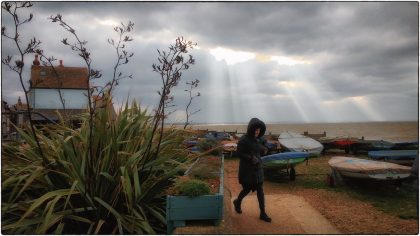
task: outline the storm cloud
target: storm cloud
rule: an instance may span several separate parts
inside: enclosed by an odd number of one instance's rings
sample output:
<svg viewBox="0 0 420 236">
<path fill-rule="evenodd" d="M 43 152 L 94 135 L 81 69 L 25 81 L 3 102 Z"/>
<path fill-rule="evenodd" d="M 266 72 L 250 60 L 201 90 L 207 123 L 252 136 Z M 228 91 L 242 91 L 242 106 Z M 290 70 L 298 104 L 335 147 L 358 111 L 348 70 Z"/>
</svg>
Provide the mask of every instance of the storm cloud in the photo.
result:
<svg viewBox="0 0 420 236">
<path fill-rule="evenodd" d="M 159 76 L 152 71 L 152 64 L 157 62 L 157 49 L 166 49 L 179 35 L 198 43 L 199 48 L 189 51 L 196 58 L 196 64 L 183 74 L 182 81 L 174 91 L 176 111 L 170 119 L 175 122 L 183 122 L 185 105 L 188 101 L 185 82 L 197 79 L 201 80 L 197 91 L 202 94 L 193 101 L 192 110 L 201 110 L 191 118 L 197 123 L 246 123 L 251 117 L 257 117 L 271 123 L 383 121 L 418 120 L 418 2 L 410 2 L 128 2 L 39 2 L 23 14 L 34 13 L 34 20 L 22 28 L 22 37 L 27 39 L 34 36 L 42 42 L 42 47 L 47 55 L 64 60 L 64 66 L 84 66 L 83 61 L 60 41 L 64 38 L 71 40 L 71 36 L 56 24 L 51 23 L 48 17 L 60 13 L 67 23 L 73 26 L 80 37 L 88 42 L 87 46 L 92 54 L 94 68 L 102 71 L 104 77 L 93 83 L 102 84 L 111 79 L 112 69 L 116 59 L 111 47 L 107 43 L 107 39 L 117 37 L 112 29 L 117 23 L 132 21 L 135 25 L 132 35 L 135 40 L 127 45 L 127 50 L 135 53 L 130 63 L 121 68 L 125 74 L 133 74 L 133 78 L 122 81 L 115 91 L 114 103 L 118 105 L 129 99 L 135 99 L 150 110 L 158 104 Z M 2 64 L 2 99 L 14 104 L 23 93 L 16 75 Z M 10 41 L 2 38 L 2 57 L 16 54 L 16 49 Z M 11 31 L 11 16 L 2 12 L 2 25 Z M 25 75 L 29 79 L 29 64 L 34 57 L 27 57 Z"/>
</svg>

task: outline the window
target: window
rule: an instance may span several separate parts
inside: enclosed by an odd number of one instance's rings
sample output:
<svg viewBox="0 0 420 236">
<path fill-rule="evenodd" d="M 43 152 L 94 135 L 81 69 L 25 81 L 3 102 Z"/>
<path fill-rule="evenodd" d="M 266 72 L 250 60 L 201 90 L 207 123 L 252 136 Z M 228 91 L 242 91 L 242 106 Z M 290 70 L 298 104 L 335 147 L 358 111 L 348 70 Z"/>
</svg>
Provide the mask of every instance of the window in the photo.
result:
<svg viewBox="0 0 420 236">
<path fill-rule="evenodd" d="M 46 71 L 42 70 L 40 72 L 41 77 L 42 76 L 46 76 L 47 75 Z"/>
</svg>

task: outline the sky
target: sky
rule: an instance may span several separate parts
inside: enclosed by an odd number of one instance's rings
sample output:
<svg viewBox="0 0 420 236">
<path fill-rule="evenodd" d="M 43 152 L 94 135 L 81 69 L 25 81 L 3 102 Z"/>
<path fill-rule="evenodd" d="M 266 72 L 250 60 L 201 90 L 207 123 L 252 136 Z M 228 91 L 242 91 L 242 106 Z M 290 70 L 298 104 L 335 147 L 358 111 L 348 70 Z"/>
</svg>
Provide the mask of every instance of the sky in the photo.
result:
<svg viewBox="0 0 420 236">
<path fill-rule="evenodd" d="M 81 39 L 86 40 L 93 60 L 92 67 L 102 71 L 103 77 L 93 82 L 99 85 L 110 80 L 116 56 L 106 39 L 118 37 L 112 29 L 121 22 L 133 21 L 135 29 L 129 34 L 134 40 L 127 45 L 126 50 L 134 53 L 132 60 L 121 68 L 125 74 L 132 74 L 134 78 L 121 81 L 114 93 L 114 105 L 117 107 L 129 100 L 135 99 L 143 106 L 151 110 L 158 104 L 158 91 L 161 87 L 159 74 L 152 71 L 152 64 L 157 63 L 157 49 L 166 51 L 179 35 L 196 43 L 198 47 L 188 51 L 197 61 L 183 75 L 178 87 L 173 90 L 175 110 L 169 118 L 170 122 L 185 122 L 185 108 L 188 101 L 186 82 L 197 79 L 201 81 L 195 91 L 202 95 L 193 99 L 191 111 L 200 110 L 190 118 L 197 123 L 246 123 L 254 116 L 268 123 L 318 123 L 386 121 L 418 121 L 418 58 L 419 47 L 418 2 L 129 2 L 35 2 L 32 8 L 21 13 L 25 15 L 34 14 L 34 19 L 21 28 L 22 42 L 26 43 L 29 38 L 35 37 L 42 42 L 41 46 L 45 54 L 63 60 L 65 66 L 85 66 L 80 57 L 60 42 L 64 38 L 73 39 L 64 29 L 48 20 L 49 16 L 61 14 L 66 22 L 74 28 Z M 23 91 L 16 75 L 2 64 L 2 100 L 15 104 L 18 96 L 23 96 Z M 8 55 L 16 55 L 16 49 L 7 39 L 2 38 L 2 58 Z M 31 63 L 34 55 L 26 57 L 25 80 L 29 80 Z M 2 25 L 10 30 L 11 17 L 2 11 Z"/>
</svg>

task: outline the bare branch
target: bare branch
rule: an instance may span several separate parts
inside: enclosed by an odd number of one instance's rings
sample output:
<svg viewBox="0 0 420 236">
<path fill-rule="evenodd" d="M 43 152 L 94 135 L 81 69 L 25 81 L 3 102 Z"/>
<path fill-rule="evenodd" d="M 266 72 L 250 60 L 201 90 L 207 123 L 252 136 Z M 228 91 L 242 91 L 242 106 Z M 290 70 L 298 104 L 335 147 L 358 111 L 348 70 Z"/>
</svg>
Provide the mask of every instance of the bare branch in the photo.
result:
<svg viewBox="0 0 420 236">
<path fill-rule="evenodd" d="M 175 40 L 175 44 L 169 46 L 167 51 L 157 49 L 158 55 L 158 63 L 152 65 L 153 71 L 160 75 L 162 86 L 161 90 L 158 93 L 160 97 L 159 103 L 155 112 L 153 130 L 149 143 L 145 151 L 147 157 L 151 150 L 151 144 L 155 133 L 159 126 L 159 138 L 158 145 L 154 153 L 153 157 L 156 157 L 159 152 L 161 142 L 163 134 L 163 129 L 166 116 L 166 109 L 173 106 L 171 104 L 174 98 L 171 94 L 172 88 L 178 85 L 182 75 L 182 71 L 187 70 L 193 61 L 191 60 L 184 60 L 184 57 L 193 58 L 192 55 L 187 54 L 189 49 L 196 45 L 190 41 L 185 40 L 183 37 L 179 37 Z"/>
<path fill-rule="evenodd" d="M 30 2 L 2 2 L 2 9 L 11 15 L 13 19 L 14 33 L 14 37 L 5 34 L 6 28 L 2 25 L 2 36 L 13 41 L 14 44 L 19 53 L 14 65 L 11 64 L 12 58 L 11 56 L 6 56 L 8 57 L 2 59 L 2 63 L 6 65 L 17 74 L 22 88 L 24 92 L 27 106 L 27 112 L 29 120 L 30 127 L 38 148 L 38 150 L 43 160 L 44 165 L 47 165 L 48 161 L 45 157 L 38 138 L 35 131 L 34 125 L 32 119 L 32 113 L 29 102 L 28 91 L 24 85 L 23 72 L 25 64 L 25 56 L 30 53 L 32 53 L 39 49 L 41 42 L 36 40 L 36 38 L 31 39 L 24 50 L 23 45 L 19 39 L 19 27 L 24 24 L 29 23 L 33 17 L 32 12 L 27 20 L 20 21 L 19 17 L 19 13 L 18 9 L 23 8 L 29 8 L 33 6 Z"/>
<path fill-rule="evenodd" d="M 116 57 L 117 55 L 117 60 L 114 66 L 113 71 L 113 76 L 112 80 L 109 84 L 106 89 L 112 91 L 114 86 L 118 85 L 120 80 L 126 78 L 131 78 L 133 75 L 124 75 L 117 69 L 122 65 L 128 64 L 130 58 L 134 56 L 134 53 L 129 53 L 125 50 L 123 50 L 125 47 L 125 42 L 129 42 L 133 40 L 128 34 L 134 28 L 134 24 L 130 20 L 126 26 L 123 22 L 120 26 L 114 27 L 114 31 L 118 33 L 118 40 L 110 39 L 107 40 L 110 45 L 115 49 Z"/>
<path fill-rule="evenodd" d="M 194 96 L 192 93 L 193 89 L 198 87 L 200 81 L 197 79 L 185 83 L 188 85 L 189 85 L 189 89 L 183 90 L 189 93 L 189 101 L 186 107 L 186 121 L 184 125 L 184 128 L 185 130 L 189 123 L 190 125 L 190 117 L 200 111 L 200 110 L 195 111 L 193 112 L 189 112 L 189 108 L 194 98 L 199 96 L 202 95 L 198 92 Z"/>
</svg>

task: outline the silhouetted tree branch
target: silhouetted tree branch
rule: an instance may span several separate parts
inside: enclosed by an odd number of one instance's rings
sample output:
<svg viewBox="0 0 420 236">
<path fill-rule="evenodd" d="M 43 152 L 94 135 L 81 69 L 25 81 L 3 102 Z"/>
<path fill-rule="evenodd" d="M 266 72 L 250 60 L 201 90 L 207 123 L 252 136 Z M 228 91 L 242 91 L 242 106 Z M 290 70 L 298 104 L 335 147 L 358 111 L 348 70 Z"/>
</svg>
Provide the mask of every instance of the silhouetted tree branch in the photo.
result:
<svg viewBox="0 0 420 236">
<path fill-rule="evenodd" d="M 189 101 L 186 107 L 186 121 L 184 125 L 184 128 L 185 130 L 189 123 L 189 118 L 193 115 L 200 111 L 200 109 L 197 110 L 192 112 L 189 111 L 189 108 L 191 104 L 193 99 L 200 96 L 200 93 L 198 92 L 194 95 L 193 96 L 192 91 L 193 89 L 198 87 L 200 81 L 198 79 L 188 82 L 185 83 L 188 85 L 189 85 L 189 89 L 183 90 L 189 93 Z"/>
<path fill-rule="evenodd" d="M 157 148 L 153 156 L 156 157 L 159 152 L 160 144 L 163 134 L 164 121 L 167 116 L 165 109 L 169 107 L 174 98 L 171 94 L 171 89 L 176 86 L 177 86 L 182 76 L 182 71 L 188 70 L 190 66 L 194 64 L 195 60 L 192 55 L 190 55 L 188 50 L 197 45 L 191 41 L 186 41 L 183 37 L 179 37 L 175 40 L 175 44 L 169 46 L 168 51 L 157 50 L 158 54 L 158 63 L 152 65 L 153 71 L 159 74 L 162 85 L 161 89 L 158 93 L 160 98 L 157 108 L 155 109 L 153 133 L 148 146 L 145 152 L 146 154 L 150 152 L 151 144 L 155 134 L 159 126 L 159 139 Z"/>
<path fill-rule="evenodd" d="M 119 67 L 128 63 L 130 58 L 135 54 L 125 50 L 126 44 L 124 44 L 133 40 L 130 36 L 126 34 L 130 33 L 134 26 L 134 22 L 133 24 L 130 20 L 127 25 L 121 22 L 121 26 L 114 27 L 114 31 L 117 32 L 119 37 L 117 41 L 113 39 L 108 39 L 108 42 L 115 50 L 117 58 L 116 64 L 114 65 L 113 72 L 113 78 L 109 86 L 109 90 L 112 91 L 113 87 L 118 84 L 121 79 L 128 78 L 132 79 L 132 74 L 128 75 L 125 75 L 121 72 L 117 71 L 118 67 Z"/>
<path fill-rule="evenodd" d="M 94 120 L 96 105 L 96 100 L 92 96 L 95 89 L 90 86 L 90 81 L 96 78 L 101 78 L 101 73 L 97 70 L 93 70 L 91 67 L 92 59 L 91 61 L 90 53 L 86 47 L 87 41 L 82 41 L 78 36 L 73 28 L 65 22 L 60 14 L 55 15 L 57 16 L 50 16 L 49 18 L 53 23 L 57 23 L 63 28 L 71 34 L 72 34 L 75 40 L 74 42 L 69 42 L 68 38 L 64 38 L 61 42 L 65 45 L 69 47 L 81 57 L 84 61 L 86 65 L 88 70 L 88 74 L 86 79 L 87 95 L 88 101 L 89 123 L 88 121 L 89 126 L 88 145 L 89 147 L 85 157 L 87 161 L 88 165 L 86 170 L 86 174 L 87 192 L 93 189 L 94 169 L 94 155 L 92 146 L 93 146 L 92 142 L 93 140 L 92 138 L 94 126 Z"/>
<path fill-rule="evenodd" d="M 35 37 L 30 40 L 25 47 L 20 37 L 19 31 L 19 27 L 24 24 L 29 23 L 33 19 L 33 15 L 34 14 L 30 13 L 29 17 L 21 21 L 19 18 L 19 9 L 25 8 L 29 8 L 33 6 L 33 4 L 29 2 L 2 2 L 1 8 L 12 16 L 13 20 L 14 30 L 11 34 L 8 34 L 6 27 L 2 26 L 1 32 L 2 36 L 13 41 L 15 45 L 19 52 L 18 57 L 13 63 L 13 57 L 9 55 L 2 59 L 2 63 L 7 66 L 13 71 L 17 73 L 22 88 L 24 92 L 27 106 L 27 112 L 29 120 L 30 127 L 33 135 L 38 147 L 40 155 L 43 159 L 43 163 L 46 164 L 47 162 L 46 158 L 44 155 L 37 136 L 36 135 L 34 125 L 32 119 L 32 114 L 29 101 L 28 94 L 28 90 L 25 86 L 23 80 L 23 71 L 25 63 L 25 56 L 34 52 L 39 49 L 41 42 L 36 39 Z"/>
</svg>

